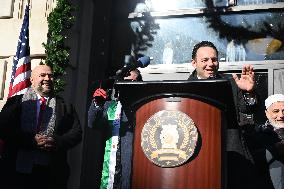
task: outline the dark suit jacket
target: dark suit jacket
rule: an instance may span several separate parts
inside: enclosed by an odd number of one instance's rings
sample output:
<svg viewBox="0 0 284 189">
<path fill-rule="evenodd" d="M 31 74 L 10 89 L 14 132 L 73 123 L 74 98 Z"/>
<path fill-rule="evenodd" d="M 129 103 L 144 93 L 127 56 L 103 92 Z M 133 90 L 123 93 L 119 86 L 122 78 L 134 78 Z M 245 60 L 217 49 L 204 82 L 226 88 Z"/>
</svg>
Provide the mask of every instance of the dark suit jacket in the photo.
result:
<svg viewBox="0 0 284 189">
<path fill-rule="evenodd" d="M 61 97 L 56 97 L 56 119 L 54 131 L 54 137 L 56 144 L 56 149 L 50 153 L 51 157 L 49 166 L 51 170 L 52 182 L 56 183 L 60 185 L 65 185 L 69 175 L 69 167 L 67 161 L 67 150 L 73 147 L 81 141 L 82 137 L 82 131 L 80 123 L 76 112 L 72 105 L 66 105 Z M 8 181 L 11 176 L 12 178 L 15 171 L 15 165 L 17 154 L 18 149 L 36 149 L 36 142 L 34 138 L 34 134 L 29 133 L 22 131 L 21 126 L 21 116 L 22 108 L 21 104 L 23 95 L 19 95 L 8 99 L 0 114 L 0 136 L 5 142 L 5 146 L 4 153 L 2 159 L 3 164 L 1 168 L 3 170 L 5 170 L 4 174 L 3 178 L 7 177 Z"/>
<path fill-rule="evenodd" d="M 267 121 L 265 124 L 259 125 L 256 126 L 253 131 L 251 131 L 249 136 L 256 144 L 253 145 L 257 145 L 257 149 L 261 148 L 265 150 L 266 149 L 271 153 L 273 157 L 272 161 L 277 160 L 283 163 L 284 165 L 284 128 L 280 128 L 274 131 L 274 127 Z"/>
</svg>

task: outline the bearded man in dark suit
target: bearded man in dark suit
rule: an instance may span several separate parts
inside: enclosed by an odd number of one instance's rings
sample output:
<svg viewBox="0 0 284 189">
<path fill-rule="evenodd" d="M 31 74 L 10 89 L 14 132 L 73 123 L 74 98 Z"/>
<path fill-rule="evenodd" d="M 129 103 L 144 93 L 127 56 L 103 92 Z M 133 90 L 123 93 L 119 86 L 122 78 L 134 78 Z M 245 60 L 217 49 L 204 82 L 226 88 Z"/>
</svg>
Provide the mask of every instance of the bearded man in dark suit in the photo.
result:
<svg viewBox="0 0 284 189">
<path fill-rule="evenodd" d="M 1 188 L 43 188 L 50 189 L 60 188 L 62 189 L 67 188 L 67 182 L 69 174 L 69 167 L 67 161 L 67 151 L 79 143 L 82 138 L 82 129 L 76 112 L 72 105 L 67 105 L 63 99 L 53 94 L 53 76 L 52 69 L 46 65 L 39 65 L 33 69 L 30 80 L 32 85 L 24 94 L 14 96 L 8 99 L 0 114 L 0 137 L 5 140 L 5 149 L 2 158 L 3 164 L 1 168 L 2 176 L 1 175 L 2 184 Z"/>
</svg>

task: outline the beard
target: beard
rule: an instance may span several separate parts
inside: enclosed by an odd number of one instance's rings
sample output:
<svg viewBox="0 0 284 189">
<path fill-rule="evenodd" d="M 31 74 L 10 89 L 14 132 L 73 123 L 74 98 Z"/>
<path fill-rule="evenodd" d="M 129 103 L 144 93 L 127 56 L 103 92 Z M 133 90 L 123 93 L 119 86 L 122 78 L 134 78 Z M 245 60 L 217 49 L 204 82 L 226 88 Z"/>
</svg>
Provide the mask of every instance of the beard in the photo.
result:
<svg viewBox="0 0 284 189">
<path fill-rule="evenodd" d="M 269 119 L 270 124 L 276 129 L 284 128 L 284 123 L 279 123 L 273 120 Z"/>
<path fill-rule="evenodd" d="M 36 89 L 38 92 L 39 93 L 45 95 L 43 96 L 47 96 L 51 94 L 52 92 L 52 86 L 50 83 L 50 88 L 45 88 L 41 86 L 43 85 L 39 84 L 36 88 Z"/>
</svg>

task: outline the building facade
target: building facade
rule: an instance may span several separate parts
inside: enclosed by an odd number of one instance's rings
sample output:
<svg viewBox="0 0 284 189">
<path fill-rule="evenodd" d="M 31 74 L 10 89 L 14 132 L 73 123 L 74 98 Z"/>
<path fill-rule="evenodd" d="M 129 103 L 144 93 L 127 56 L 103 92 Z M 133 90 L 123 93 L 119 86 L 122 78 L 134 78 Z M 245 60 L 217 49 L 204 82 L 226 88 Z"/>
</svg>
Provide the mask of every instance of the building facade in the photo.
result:
<svg viewBox="0 0 284 189">
<path fill-rule="evenodd" d="M 102 155 L 96 151 L 98 145 L 105 145 L 97 139 L 101 139 L 101 133 L 86 127 L 88 107 L 91 101 L 92 91 L 100 85 L 101 81 L 110 77 L 125 64 L 125 57 L 145 55 L 153 57 L 153 59 L 147 68 L 140 69 L 144 80 L 186 80 L 193 69 L 190 64 L 191 58 L 191 51 L 195 43 L 204 40 L 213 41 L 219 50 L 220 71 L 226 74 L 235 73 L 240 73 L 243 64 L 252 64 L 256 72 L 256 80 L 261 104 L 268 95 L 275 93 L 284 93 L 284 18 L 284 0 L 174 0 L 170 1 L 158 0 L 117 0 L 113 1 L 89 0 L 71 0 L 78 10 L 74 14 L 76 20 L 75 24 L 70 30 L 66 43 L 70 48 L 70 68 L 68 68 L 66 77 L 67 85 L 62 95 L 76 106 L 84 131 L 84 139 L 81 145 L 72 150 L 69 157 L 72 172 L 69 185 L 69 189 L 86 188 L 98 188 L 101 175 L 99 169 Z M 15 54 L 25 6 L 28 0 L 1 0 L 0 14 L 0 109 L 2 108 L 7 98 L 13 59 Z M 30 43 L 32 67 L 36 66 L 46 56 L 42 43 L 46 42 L 48 29 L 47 20 L 48 15 L 56 5 L 56 0 L 29 0 L 31 6 L 30 17 Z M 264 119 L 263 109 L 264 105 L 260 104 L 259 116 L 260 122 Z"/>
</svg>

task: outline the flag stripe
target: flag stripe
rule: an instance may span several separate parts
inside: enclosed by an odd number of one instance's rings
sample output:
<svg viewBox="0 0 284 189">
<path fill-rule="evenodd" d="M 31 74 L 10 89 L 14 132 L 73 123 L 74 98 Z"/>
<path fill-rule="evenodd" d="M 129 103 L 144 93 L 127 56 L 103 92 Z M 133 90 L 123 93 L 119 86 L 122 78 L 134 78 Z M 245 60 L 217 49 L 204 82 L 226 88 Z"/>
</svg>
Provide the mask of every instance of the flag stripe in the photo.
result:
<svg viewBox="0 0 284 189">
<path fill-rule="evenodd" d="M 17 70 L 22 64 L 24 64 L 30 63 L 30 56 L 28 55 L 24 55 L 26 56 L 22 56 L 19 60 L 16 61 L 18 61 L 17 65 L 17 69 L 16 67 Z"/>
<path fill-rule="evenodd" d="M 25 92 L 29 89 L 27 88 L 25 88 L 15 93 L 14 94 L 13 96 L 22 94 L 27 93 Z"/>
<path fill-rule="evenodd" d="M 16 77 L 21 74 L 25 72 L 30 72 L 31 70 L 31 64 L 29 61 L 29 63 L 21 65 L 16 71 L 15 76 Z"/>
<path fill-rule="evenodd" d="M 14 81 L 12 86 L 15 86 L 22 81 L 30 78 L 31 74 L 31 70 L 28 71 L 23 73 L 22 73 L 16 77 L 16 79 Z"/>
<path fill-rule="evenodd" d="M 109 175 L 107 189 L 112 189 L 113 187 L 115 171 L 116 163 L 116 156 L 118 145 L 118 136 L 113 136 L 111 139 L 112 143 L 112 147 L 110 152 L 109 165 Z"/>
<path fill-rule="evenodd" d="M 104 189 L 108 188 L 109 174 L 110 163 L 111 151 L 113 143 L 113 142 L 112 138 L 111 138 L 106 141 L 106 142 L 104 158 L 103 167 L 101 182 L 101 184 L 100 189 Z"/>
<path fill-rule="evenodd" d="M 27 88 L 31 85 L 30 80 L 31 79 L 27 79 L 25 80 L 20 82 L 14 86 L 13 87 L 11 91 L 14 96 L 14 92 L 15 93 L 19 94 L 19 92 L 26 88 Z M 21 92 L 20 94 L 22 94 Z"/>
</svg>

